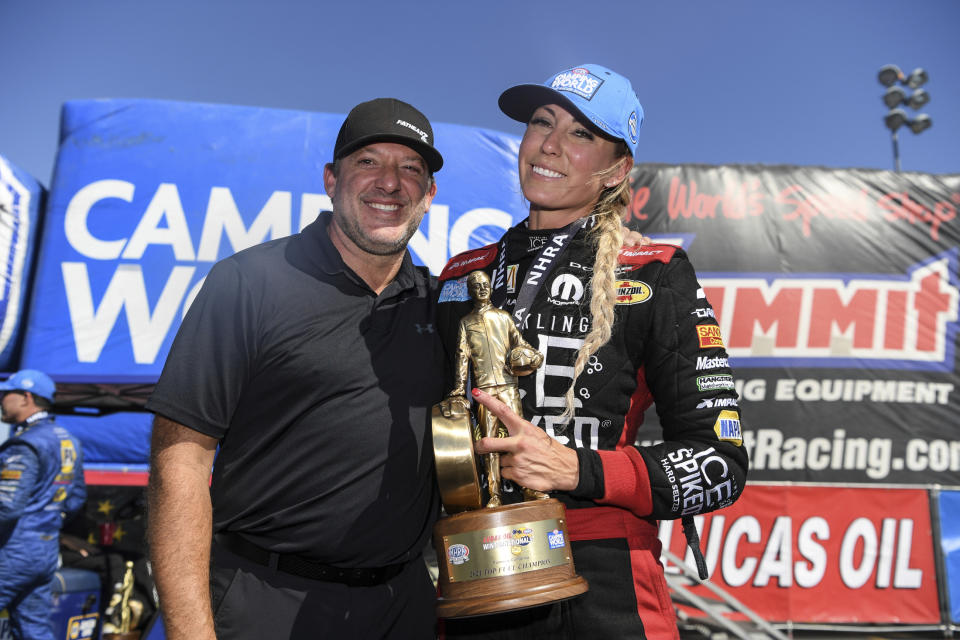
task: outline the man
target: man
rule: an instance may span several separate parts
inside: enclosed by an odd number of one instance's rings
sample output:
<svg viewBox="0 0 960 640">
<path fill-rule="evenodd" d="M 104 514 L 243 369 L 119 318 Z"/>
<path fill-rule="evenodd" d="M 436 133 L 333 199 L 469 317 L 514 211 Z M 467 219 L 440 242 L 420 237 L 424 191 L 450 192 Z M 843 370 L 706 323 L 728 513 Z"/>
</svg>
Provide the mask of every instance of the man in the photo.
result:
<svg viewBox="0 0 960 640">
<path fill-rule="evenodd" d="M 343 123 L 323 179 L 334 210 L 295 235 L 251 248 L 215 264 L 185 318 L 147 408 L 155 413 L 149 495 L 151 554 L 168 638 L 433 638 L 435 590 L 420 556 L 439 510 L 428 424 L 430 406 L 441 396 L 444 358 L 433 328 L 434 282 L 424 267 L 414 267 L 406 247 L 437 191 L 432 175 L 443 166 L 428 119 L 410 105 L 391 99 L 378 99 L 355 106 Z"/>
<path fill-rule="evenodd" d="M 83 473 L 80 443 L 55 422 L 50 410 L 56 386 L 46 374 L 35 370 L 21 370 L 0 385 L 2 420 L 13 426 L 12 436 L 0 445 L 0 610 L 8 609 L 14 639 L 54 640 L 54 628 L 51 616 L 52 601 L 51 582 L 58 566 L 60 529 L 64 520 L 79 510 L 86 499 L 86 488 Z"/>
<path fill-rule="evenodd" d="M 542 364 L 543 356 L 522 338 L 510 314 L 492 305 L 490 301 L 490 278 L 480 270 L 469 273 L 466 282 L 469 295 L 475 307 L 460 320 L 454 360 L 454 386 L 442 406 L 445 415 L 465 412 L 469 404 L 465 394 L 469 367 L 472 363 L 473 385 L 499 399 L 521 416 L 522 412 L 516 375 L 528 375 Z M 489 495 L 487 508 L 501 507 L 502 501 L 499 452 L 484 454 Z M 474 434 L 475 441 L 485 437 L 507 437 L 507 429 L 497 417 L 482 404 L 477 407 L 477 430 Z M 524 353 L 523 371 L 513 370 L 513 355 L 517 349 Z M 524 497 L 528 499 L 544 499 L 548 497 L 546 493 L 523 488 Z"/>
</svg>

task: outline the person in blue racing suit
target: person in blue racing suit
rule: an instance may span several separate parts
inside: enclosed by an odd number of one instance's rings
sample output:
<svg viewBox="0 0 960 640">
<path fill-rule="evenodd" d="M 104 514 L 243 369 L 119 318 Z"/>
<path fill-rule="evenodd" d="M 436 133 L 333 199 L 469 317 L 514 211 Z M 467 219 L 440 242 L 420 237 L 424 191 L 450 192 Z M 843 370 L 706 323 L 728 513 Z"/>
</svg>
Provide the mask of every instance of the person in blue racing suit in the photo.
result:
<svg viewBox="0 0 960 640">
<path fill-rule="evenodd" d="M 50 412 L 55 388 L 53 381 L 44 373 L 34 370 L 21 370 L 0 385 L 2 420 L 12 426 L 11 437 L 0 444 L 0 610 L 8 609 L 14 639 L 54 640 L 51 582 L 58 565 L 59 533 L 63 521 L 81 508 L 86 498 L 80 443 L 67 431 L 56 424 Z"/>
</svg>

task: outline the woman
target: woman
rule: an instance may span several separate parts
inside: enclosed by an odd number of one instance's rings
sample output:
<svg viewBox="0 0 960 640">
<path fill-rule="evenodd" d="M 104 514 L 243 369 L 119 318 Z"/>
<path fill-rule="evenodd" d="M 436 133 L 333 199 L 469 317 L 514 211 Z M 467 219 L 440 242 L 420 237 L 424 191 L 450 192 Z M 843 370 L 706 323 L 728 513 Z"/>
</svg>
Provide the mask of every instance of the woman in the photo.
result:
<svg viewBox="0 0 960 640">
<path fill-rule="evenodd" d="M 506 423 L 511 437 L 480 439 L 477 453 L 500 452 L 502 477 L 530 489 L 545 491 L 565 504 L 576 571 L 589 581 L 590 591 L 577 598 L 520 612 L 446 621 L 447 637 L 678 638 L 675 618 L 659 559 L 657 519 L 688 518 L 732 504 L 743 489 L 747 467 L 732 376 L 714 314 L 682 249 L 659 244 L 621 249 L 620 218 L 629 202 L 629 178 L 644 112 L 628 80 L 603 66 L 589 64 L 558 73 L 542 85 L 524 84 L 506 90 L 498 101 L 505 114 L 527 125 L 519 150 L 519 175 L 524 196 L 529 202 L 529 218 L 507 232 L 499 243 L 454 257 L 442 272 L 438 326 L 448 345 L 452 328 L 469 308 L 462 284 L 470 271 L 481 268 L 491 274 L 493 303 L 511 312 L 525 340 L 545 354 L 544 364 L 537 373 L 520 379 L 524 420 L 480 390 L 472 395 Z M 655 400 L 665 442 L 654 446 L 633 446 L 645 409 Z M 685 528 L 692 547 L 698 545 L 692 522 Z"/>
</svg>

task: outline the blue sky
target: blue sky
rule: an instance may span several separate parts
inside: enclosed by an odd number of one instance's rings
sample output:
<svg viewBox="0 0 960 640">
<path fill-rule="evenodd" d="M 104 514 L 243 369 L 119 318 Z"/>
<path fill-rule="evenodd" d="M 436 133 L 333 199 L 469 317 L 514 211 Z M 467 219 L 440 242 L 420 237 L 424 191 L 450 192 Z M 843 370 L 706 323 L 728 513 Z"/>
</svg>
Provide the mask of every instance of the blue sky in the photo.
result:
<svg viewBox="0 0 960 640">
<path fill-rule="evenodd" d="M 343 113 L 360 101 L 380 96 L 396 96 L 415 104 L 433 120 L 519 133 L 521 127 L 501 114 L 495 104 L 500 91 L 518 82 L 542 82 L 550 73 L 588 61 L 609 66 L 630 77 L 647 112 L 637 162 L 786 164 L 892 169 L 893 154 L 877 72 L 883 64 L 897 64 L 907 73 L 918 66 L 928 70 L 931 102 L 921 110 L 933 117 L 933 127 L 919 136 L 901 128 L 900 149 L 903 171 L 960 173 L 960 2 L 952 0 L 661 1 L 591 0 L 587 2 L 516 0 L 396 2 L 375 0 L 330 3 L 317 0 L 191 0 L 39 0 L 0 0 L 0 66 L 4 91 L 0 104 L 0 153 L 48 186 L 56 154 L 60 106 L 66 100 L 88 98 L 154 98 Z"/>
</svg>

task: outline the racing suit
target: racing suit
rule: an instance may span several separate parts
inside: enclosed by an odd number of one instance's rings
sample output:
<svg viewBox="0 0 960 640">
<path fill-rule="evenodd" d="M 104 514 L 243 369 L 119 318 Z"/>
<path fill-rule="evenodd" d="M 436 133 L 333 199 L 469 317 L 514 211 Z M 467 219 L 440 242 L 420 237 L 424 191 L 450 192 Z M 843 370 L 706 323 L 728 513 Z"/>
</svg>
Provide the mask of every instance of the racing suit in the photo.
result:
<svg viewBox="0 0 960 640">
<path fill-rule="evenodd" d="M 687 518 L 730 505 L 743 490 L 749 460 L 742 444 L 737 395 L 717 321 L 685 253 L 678 247 L 657 244 L 620 250 L 615 318 L 611 339 L 592 356 L 575 386 L 575 417 L 566 426 L 560 420 L 578 349 L 590 328 L 590 282 L 595 252 L 587 233 L 589 224 L 572 236 L 546 273 L 534 274 L 544 261 L 543 247 L 550 247 L 565 231 L 530 231 L 524 222 L 508 231 L 501 242 L 453 257 L 441 274 L 437 327 L 446 345 L 454 344 L 456 323 L 471 307 L 464 295 L 466 274 L 478 268 L 492 274 L 493 302 L 512 312 L 524 338 L 545 355 L 544 364 L 532 375 L 519 379 L 524 417 L 564 445 L 577 449 L 580 475 L 576 490 L 550 493 L 564 503 L 576 570 L 591 585 L 586 595 L 560 603 L 518 613 L 445 621 L 448 637 L 621 637 L 678 638 L 675 616 L 659 560 L 658 519 Z M 635 446 L 644 411 L 654 402 L 663 428 L 663 442 L 652 446 Z M 540 279 L 541 285 L 527 307 L 516 309 L 518 293 L 525 284 Z M 690 520 L 687 539 L 696 547 L 696 532 Z M 504 486 L 504 502 L 510 502 L 510 487 Z"/>
<path fill-rule="evenodd" d="M 0 445 L 0 609 L 8 609 L 14 638 L 28 638 L 32 640 L 54 640 L 54 631 L 51 616 L 52 602 L 51 581 L 57 568 L 59 553 L 59 532 L 66 517 L 78 511 L 86 500 L 86 487 L 83 474 L 80 443 L 42 410 L 14 426 L 14 434 Z"/>
</svg>

